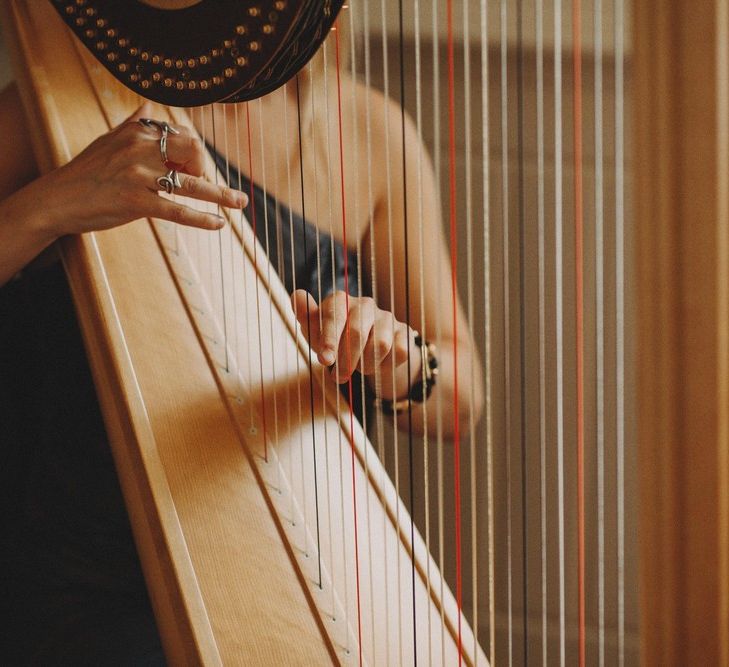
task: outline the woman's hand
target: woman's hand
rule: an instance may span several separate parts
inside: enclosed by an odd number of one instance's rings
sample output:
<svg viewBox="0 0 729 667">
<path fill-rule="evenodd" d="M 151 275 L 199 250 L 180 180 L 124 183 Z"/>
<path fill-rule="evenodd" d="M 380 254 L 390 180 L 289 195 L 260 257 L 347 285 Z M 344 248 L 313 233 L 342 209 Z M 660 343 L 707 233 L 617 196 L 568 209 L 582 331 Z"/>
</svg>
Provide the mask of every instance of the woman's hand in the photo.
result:
<svg viewBox="0 0 729 667">
<path fill-rule="evenodd" d="M 407 394 L 413 380 L 421 372 L 421 356 L 414 342 L 415 332 L 406 324 L 397 320 L 391 312 L 380 309 L 372 298 L 347 296 L 344 291 L 337 291 L 317 304 L 312 295 L 303 290 L 297 290 L 291 297 L 293 307 L 301 327 L 320 363 L 328 367 L 336 364 L 338 382 L 345 383 L 356 369 L 365 375 L 372 375 L 377 371 L 382 372 L 383 398 L 391 398 Z M 410 379 L 407 375 L 408 346 L 410 351 Z M 393 369 L 395 373 L 395 387 L 392 386 Z"/>
<path fill-rule="evenodd" d="M 33 196 L 27 197 L 28 205 L 43 209 L 45 223 L 54 236 L 107 229 L 144 217 L 153 217 L 205 229 L 219 229 L 225 224 L 222 218 L 212 213 L 199 211 L 175 201 L 159 196 L 157 178 L 169 171 L 160 154 L 160 130 L 155 127 L 144 127 L 137 120 L 154 114 L 151 105 L 145 104 L 117 128 L 97 139 L 67 165 L 37 180 L 28 187 Z M 203 179 L 204 148 L 196 133 L 185 127 L 176 127 L 180 134 L 169 134 L 167 143 L 168 165 L 178 170 L 182 187 L 175 191 L 181 195 L 232 208 L 241 208 L 248 202 L 245 193 L 210 183 Z"/>
</svg>

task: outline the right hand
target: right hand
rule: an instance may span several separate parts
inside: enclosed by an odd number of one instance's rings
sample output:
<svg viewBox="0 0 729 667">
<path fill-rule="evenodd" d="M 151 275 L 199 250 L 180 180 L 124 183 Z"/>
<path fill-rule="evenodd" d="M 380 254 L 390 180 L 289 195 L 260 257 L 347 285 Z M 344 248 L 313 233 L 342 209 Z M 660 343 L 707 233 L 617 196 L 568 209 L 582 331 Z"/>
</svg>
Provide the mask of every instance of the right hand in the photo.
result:
<svg viewBox="0 0 729 667">
<path fill-rule="evenodd" d="M 145 103 L 128 119 L 113 130 L 97 139 L 68 164 L 36 180 L 31 186 L 34 195 L 28 205 L 42 208 L 46 227 L 54 237 L 112 228 L 140 218 L 152 217 L 190 226 L 213 230 L 223 228 L 224 219 L 213 213 L 199 211 L 178 202 L 159 196 L 156 179 L 168 171 L 161 158 L 159 146 L 160 130 L 142 126 L 137 119 L 154 114 L 150 103 Z M 247 203 L 247 196 L 242 192 L 213 184 L 202 178 L 204 161 L 204 147 L 196 132 L 185 127 L 176 127 L 181 134 L 169 135 L 167 148 L 169 160 L 178 170 L 182 187 L 175 191 L 184 196 L 206 201 L 228 208 L 243 208 Z"/>
</svg>

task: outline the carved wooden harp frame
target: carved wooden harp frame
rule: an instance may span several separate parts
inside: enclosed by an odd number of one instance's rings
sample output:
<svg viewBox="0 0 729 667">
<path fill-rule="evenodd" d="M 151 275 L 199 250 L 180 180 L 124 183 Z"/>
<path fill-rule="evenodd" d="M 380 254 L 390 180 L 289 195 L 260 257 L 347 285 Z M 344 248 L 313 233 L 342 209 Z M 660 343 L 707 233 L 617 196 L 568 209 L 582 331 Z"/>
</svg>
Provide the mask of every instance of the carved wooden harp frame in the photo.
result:
<svg viewBox="0 0 729 667">
<path fill-rule="evenodd" d="M 638 408 L 641 496 L 641 661 L 647 665 L 729 664 L 729 9 L 721 0 L 641 0 L 633 4 L 633 48 L 635 208 L 637 222 Z M 229 664 L 233 656 L 248 655 L 252 661 L 281 665 L 285 656 L 274 638 L 295 633 L 297 650 L 309 665 L 338 660 L 335 649 L 286 537 L 258 466 L 262 444 L 260 434 L 241 432 L 224 384 L 216 373 L 184 298 L 185 290 L 162 248 L 166 239 L 154 225 L 144 220 L 121 229 L 64 240 L 62 249 L 111 442 L 167 655 L 173 664 Z M 94 64 L 77 49 L 48 4 L 5 0 L 2 17 L 13 54 L 36 153 L 43 170 L 60 166 L 110 126 L 110 117 L 94 86 Z M 277 331 L 295 351 L 300 343 L 285 322 L 280 288 L 274 306 L 278 320 Z M 451 631 L 457 621 L 451 600 L 432 600 L 446 609 Z M 242 234 L 240 251 L 251 254 L 255 240 Z M 417 545 L 414 550 L 422 568 L 427 559 Z M 406 535 L 399 533 L 402 549 L 412 550 Z M 217 443 L 213 451 L 200 445 L 203 440 Z M 128 270 L 143 263 L 145 272 Z M 360 458 L 365 445 L 354 444 Z M 175 346 L 164 343 L 173 334 Z"/>
</svg>

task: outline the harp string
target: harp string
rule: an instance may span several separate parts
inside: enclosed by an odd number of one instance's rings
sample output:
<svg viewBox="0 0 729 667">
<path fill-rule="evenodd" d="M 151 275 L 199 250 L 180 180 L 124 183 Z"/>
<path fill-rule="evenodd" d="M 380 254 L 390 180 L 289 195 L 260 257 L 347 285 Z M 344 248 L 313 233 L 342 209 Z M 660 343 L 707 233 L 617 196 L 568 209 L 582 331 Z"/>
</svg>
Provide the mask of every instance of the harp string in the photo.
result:
<svg viewBox="0 0 729 667">
<path fill-rule="evenodd" d="M 360 162 L 360 113 L 356 86 L 357 70 L 355 40 L 355 13 L 346 3 L 342 9 L 348 13 L 348 25 L 350 34 L 349 47 L 349 74 L 351 78 L 349 103 L 350 105 L 349 116 L 353 119 L 351 131 L 352 161 L 354 187 L 352 201 L 353 216 L 356 223 L 357 293 L 361 297 L 365 295 L 364 278 L 365 262 L 362 233 L 359 226 L 363 217 L 360 209 L 361 187 Z M 375 607 L 374 573 L 373 568 L 374 555 L 371 548 L 363 551 L 367 560 L 369 605 L 369 615 L 372 655 L 376 656 Z M 367 397 L 369 388 L 363 371 L 359 376 L 360 402 L 360 411 L 362 427 L 365 433 L 369 433 L 370 428 Z M 367 527 L 367 544 L 371 545 L 372 525 L 370 506 L 370 484 L 365 484 L 364 494 L 365 508 L 364 522 Z M 369 448 L 365 448 L 363 459 L 365 477 L 369 478 L 370 473 Z M 370 220 L 365 212 L 364 219 Z M 346 25 L 341 20 L 340 25 Z M 367 205 L 372 200 L 368 198 Z M 370 230 L 374 227 L 372 223 Z"/>
<path fill-rule="evenodd" d="M 230 230 L 226 227 L 220 230 L 216 233 L 218 244 L 218 260 L 220 279 L 220 289 L 222 318 L 224 341 L 223 339 L 224 353 L 224 368 L 226 373 L 229 372 L 228 324 L 226 305 L 225 284 L 225 279 L 223 265 L 223 233 Z M 217 142 L 215 105 L 211 106 L 212 134 L 213 146 L 217 152 Z M 216 167 L 214 171 L 214 181 L 216 186 L 219 186 L 219 171 Z M 220 206 L 216 204 L 216 213 L 220 215 Z"/>
<path fill-rule="evenodd" d="M 255 276 L 256 321 L 258 338 L 259 385 L 260 391 L 261 415 L 264 443 L 264 459 L 268 463 L 268 435 L 265 398 L 262 352 L 262 337 L 261 326 L 258 253 L 258 243 L 253 244 L 253 260 Z M 247 138 L 249 178 L 250 184 L 249 192 L 251 212 L 251 221 L 254 237 L 258 239 L 257 226 L 257 218 L 255 196 L 255 174 L 253 166 L 253 146 L 251 132 L 249 103 L 245 103 L 246 125 Z"/>
<path fill-rule="evenodd" d="M 562 103 L 562 7 L 561 0 L 554 0 L 554 85 L 555 89 L 554 114 L 555 210 L 555 321 L 557 430 L 557 477 L 558 499 L 558 557 L 559 579 L 559 658 L 561 667 L 566 664 L 566 599 L 565 587 L 566 583 L 565 570 L 565 488 L 564 465 L 565 448 L 564 391 L 564 288 L 563 263 L 564 259 L 563 236 L 563 164 Z"/>
<path fill-rule="evenodd" d="M 536 26 L 536 107 L 538 166 L 537 193 L 538 257 L 539 351 L 539 397 L 540 481 L 541 585 L 541 646 L 542 662 L 546 667 L 548 658 L 547 613 L 548 604 L 547 577 L 547 484 L 546 383 L 546 318 L 545 195 L 544 84 L 544 49 L 543 0 L 535 0 Z"/>
<path fill-rule="evenodd" d="M 321 551 L 321 541 L 319 517 L 319 494 L 316 437 L 314 398 L 314 382 L 311 339 L 311 317 L 309 300 L 306 299 L 307 354 L 309 389 L 309 401 L 312 441 L 312 458 L 314 477 L 314 499 L 315 507 L 318 586 L 322 588 Z M 304 171 L 304 159 L 302 133 L 301 102 L 299 75 L 295 76 L 295 83 L 297 114 L 298 142 L 302 214 L 301 223 L 306 274 L 310 276 L 309 258 L 306 228 L 307 222 Z"/>
<path fill-rule="evenodd" d="M 583 164 L 583 145 L 582 114 L 583 110 L 582 89 L 582 59 L 581 36 L 582 7 L 581 0 L 573 0 L 572 9 L 573 47 L 573 107 L 574 155 L 574 199 L 575 233 L 576 363 L 576 410 L 577 432 L 577 537 L 578 629 L 578 659 L 580 667 L 585 665 L 585 540 L 584 453 L 585 441 L 584 406 L 584 239 Z"/>
<path fill-rule="evenodd" d="M 259 152 L 261 156 L 261 181 L 260 186 L 263 193 L 263 201 L 268 203 L 268 181 L 266 169 L 266 156 L 264 143 L 262 103 L 260 97 L 257 103 L 259 133 Z M 271 273 L 271 261 L 265 263 L 268 300 L 269 304 L 268 313 L 270 330 L 273 331 L 273 303 Z M 273 426 L 275 442 L 279 442 L 279 424 L 278 391 L 273 391 Z M 269 208 L 267 204 L 264 208 L 265 238 L 265 246 L 266 257 L 270 259 Z M 277 367 L 275 349 L 271 344 L 271 370 L 273 387 L 277 387 Z M 277 492 L 281 495 L 281 463 L 276 464 Z M 237 108 L 234 112 L 236 121 L 236 138 L 238 151 L 240 146 L 239 139 L 238 116 Z M 277 232 L 280 225 L 276 224 Z"/>
<path fill-rule="evenodd" d="M 390 137 L 390 122 L 389 113 L 384 113 L 386 188 L 387 218 L 388 271 L 389 281 L 389 302 L 392 306 L 395 302 L 395 280 L 393 240 L 393 223 L 392 168 Z M 389 57 L 386 6 L 385 0 L 381 0 L 380 7 L 382 27 L 383 91 L 385 99 L 389 99 L 390 95 L 389 74 Z M 394 480 L 397 497 L 401 497 L 400 486 L 400 470 L 399 437 L 397 425 L 397 416 L 393 415 L 391 419 L 394 468 Z M 397 662 L 402 662 L 403 651 L 402 606 L 402 595 L 397 595 L 397 617 L 396 621 L 398 637 L 397 646 Z M 401 557 L 398 550 L 396 566 L 396 582 L 397 590 L 401 591 Z M 400 508 L 398 503 L 395 512 L 395 522 L 400 526 Z M 389 380 L 395 386 L 395 370 L 393 366 Z M 391 318 L 392 333 L 394 338 L 394 314 Z"/>
<path fill-rule="evenodd" d="M 526 332 L 526 256 L 524 146 L 524 64 L 523 31 L 524 13 L 522 0 L 517 0 L 516 21 L 517 41 L 516 76 L 517 98 L 517 206 L 519 253 L 519 347 L 520 441 L 521 515 L 522 608 L 522 633 L 524 664 L 529 665 L 528 638 L 528 525 L 527 484 L 528 480 L 527 463 L 527 407 L 526 384 L 527 365 Z"/>
<path fill-rule="evenodd" d="M 405 322 L 409 327 L 411 320 L 410 295 L 410 263 L 409 259 L 410 247 L 408 222 L 408 184 L 405 117 L 405 64 L 403 30 L 404 26 L 403 1 L 399 0 L 398 7 L 398 28 L 400 91 L 401 156 L 402 162 L 404 259 Z M 408 459 L 408 466 L 410 501 L 410 544 L 415 545 L 414 508 L 415 510 L 414 457 L 412 402 L 408 402 L 407 417 Z M 413 548 L 411 555 L 412 617 L 412 630 L 413 646 L 417 648 L 417 629 L 415 583 L 415 557 Z M 407 355 L 406 366 L 408 379 L 412 377 L 411 366 L 411 340 L 408 334 L 407 339 Z M 393 381 L 393 389 L 397 385 Z"/>
<path fill-rule="evenodd" d="M 594 0 L 593 13 L 594 48 L 594 104 L 595 191 L 594 196 L 595 218 L 595 282 L 596 377 L 595 381 L 597 434 L 597 518 L 598 522 L 597 547 L 598 571 L 598 657 L 599 667 L 603 667 L 605 663 L 605 466 L 605 346 L 604 331 L 605 327 L 604 308 L 604 244 L 603 125 L 602 0 Z"/>
<path fill-rule="evenodd" d="M 369 215 L 374 217 L 373 172 L 372 143 L 372 116 L 370 91 L 372 83 L 371 64 L 371 39 L 368 7 L 365 3 L 363 11 L 365 85 L 365 108 L 368 200 L 370 208 Z M 369 236 L 371 285 L 373 298 L 379 304 L 379 286 L 377 276 L 377 258 L 376 239 L 377 231 L 373 223 L 370 227 Z M 389 636 L 390 601 L 387 592 L 389 588 L 389 573 L 388 560 L 387 556 L 384 560 L 383 576 L 382 580 L 385 605 L 384 612 L 386 621 L 384 625 L 384 643 L 386 656 L 390 645 Z M 384 421 L 384 417 L 381 411 L 376 411 L 376 433 L 378 454 L 384 467 L 386 461 Z M 376 395 L 380 395 L 382 386 L 382 373 L 378 366 L 375 370 L 375 389 Z M 387 532 L 383 523 L 383 543 L 386 554 L 388 550 Z"/>
<path fill-rule="evenodd" d="M 513 584 L 512 561 L 512 476 L 511 417 L 512 413 L 511 400 L 512 383 L 511 378 L 511 342 L 510 251 L 509 206 L 509 148 L 508 125 L 508 11 L 507 0 L 500 0 L 500 23 L 501 109 L 501 149 L 502 167 L 501 171 L 502 185 L 502 251 L 504 370 L 504 433 L 506 464 L 506 508 L 507 534 L 506 538 L 507 558 L 507 635 L 509 664 L 513 659 L 513 603 L 512 594 Z"/>
<path fill-rule="evenodd" d="M 444 4 L 436 0 L 432 0 L 431 30 L 434 37 L 432 46 L 433 92 L 433 160 L 436 177 L 436 186 L 437 202 L 443 202 L 440 177 L 443 163 L 441 144 L 441 92 L 440 47 L 437 37 L 440 20 L 439 8 Z M 441 572 L 445 572 L 445 490 L 444 486 L 445 474 L 443 418 L 444 410 L 444 402 L 440 392 L 435 391 L 436 417 L 437 467 L 438 553 L 438 564 Z M 440 315 L 443 311 L 443 289 L 442 281 L 438 280 L 436 286 L 436 302 L 438 315 L 435 319 L 436 340 L 439 346 L 443 346 L 443 329 Z M 441 661 L 445 665 L 445 639 L 446 627 L 444 606 L 441 606 L 440 617 Z M 439 252 L 436 259 L 437 275 L 442 275 L 443 268 L 441 256 Z M 439 592 L 442 600 L 444 592 L 444 578 L 440 577 Z"/>
<path fill-rule="evenodd" d="M 315 226 L 317 277 L 317 291 L 316 300 L 319 305 L 322 301 L 322 270 L 319 221 L 321 213 L 319 207 L 319 187 L 317 151 L 317 138 L 315 117 L 316 109 L 315 101 L 316 95 L 314 80 L 313 66 L 310 61 L 307 69 L 309 76 L 309 95 L 311 119 L 310 128 L 310 134 L 312 150 L 314 178 L 314 193 L 315 211 L 314 218 L 316 222 Z M 328 552 L 330 568 L 333 568 L 334 559 L 333 554 L 331 492 L 329 445 L 328 429 L 324 429 L 324 461 L 326 473 L 326 491 L 325 495 L 326 503 L 327 529 L 329 537 L 329 548 Z M 321 372 L 321 393 L 322 403 L 326 404 L 326 370 L 322 365 Z M 336 620 L 335 614 L 336 604 L 334 590 L 333 584 L 331 590 L 331 617 Z M 321 308 L 318 312 L 318 324 L 321 331 L 323 323 Z M 263 147 L 263 134 L 261 134 L 261 144 Z"/>
<path fill-rule="evenodd" d="M 470 329 L 474 331 L 476 327 L 474 311 L 474 261 L 473 254 L 474 246 L 473 229 L 474 225 L 473 198 L 472 120 L 470 18 L 468 4 L 462 4 L 463 56 L 463 77 L 464 81 L 463 100 L 464 107 L 463 120 L 463 128 L 465 147 L 465 204 L 467 285 L 467 315 Z M 478 658 L 478 515 L 476 472 L 477 468 L 476 449 L 476 423 L 474 410 L 476 377 L 476 363 L 471 363 L 469 369 L 470 380 L 468 400 L 469 422 L 468 444 L 470 457 L 469 464 L 469 509 L 471 558 L 470 565 L 471 587 L 472 623 L 474 629 L 473 642 L 474 660 Z"/>
<path fill-rule="evenodd" d="M 326 129 L 327 181 L 328 205 L 329 212 L 328 219 L 330 240 L 331 266 L 331 273 L 332 285 L 336 284 L 335 267 L 333 259 L 335 254 L 334 247 L 335 232 L 334 225 L 334 207 L 332 195 L 335 190 L 335 184 L 333 174 L 333 164 L 330 127 L 333 127 L 330 112 L 330 101 L 328 57 L 328 42 L 325 42 L 323 53 L 324 86 Z M 342 429 L 338 430 L 338 444 L 340 481 L 345 479 L 344 448 L 343 444 Z M 349 586 L 345 584 L 344 589 L 345 605 L 345 625 L 349 627 Z M 344 491 L 344 484 L 340 482 L 340 515 L 344 521 L 345 514 Z M 346 545 L 342 539 L 342 577 L 346 582 Z M 336 395 L 337 414 L 341 414 L 341 393 L 337 390 Z M 339 368 L 335 364 L 334 371 L 336 383 L 339 387 Z M 349 633 L 346 633 L 346 648 L 348 654 L 350 650 Z M 344 531 L 344 522 L 341 527 Z"/>
<path fill-rule="evenodd" d="M 490 175 L 489 122 L 489 87 L 488 32 L 488 6 L 486 0 L 480 0 L 481 71 L 482 143 L 483 214 L 484 296 L 484 325 L 485 401 L 486 435 L 487 520 L 487 547 L 489 626 L 489 659 L 491 667 L 495 665 L 496 642 L 495 637 L 495 565 L 493 437 L 492 378 L 491 351 L 491 258 Z M 477 636 L 479 627 L 475 619 L 474 624 Z"/>
<path fill-rule="evenodd" d="M 420 35 L 421 28 L 420 19 L 421 8 L 419 0 L 414 0 L 413 11 L 414 28 L 416 120 L 416 133 L 418 141 L 416 169 L 416 181 L 418 206 L 417 220 L 422 221 L 424 216 L 423 203 L 423 130 L 421 42 Z M 424 430 L 422 441 L 423 453 L 423 488 L 425 541 L 427 554 L 431 554 L 430 504 L 429 447 L 429 429 L 427 401 L 424 401 L 421 408 L 423 416 Z M 419 329 L 423 337 L 428 339 L 432 332 L 426 331 L 425 309 L 425 278 L 424 273 L 425 259 L 423 225 L 418 223 L 418 250 L 419 256 L 418 289 L 420 309 L 420 318 Z M 432 665 L 432 612 L 429 604 L 427 610 L 427 663 Z M 431 595 L 431 571 L 429 561 L 426 573 L 426 588 L 428 599 Z M 422 372 L 423 395 L 425 395 L 425 376 Z"/>
<path fill-rule="evenodd" d="M 289 253 L 292 270 L 291 274 L 293 291 L 297 289 L 296 274 L 293 268 L 295 266 L 293 209 L 291 205 L 293 198 L 291 153 L 289 149 L 291 142 L 289 134 L 289 119 L 287 98 L 288 92 L 288 83 L 280 89 L 280 96 L 283 119 L 285 145 L 284 150 L 286 158 L 286 185 L 288 218 L 286 222 L 288 226 L 290 239 L 288 248 L 283 248 L 283 236 L 281 242 L 282 257 L 284 252 Z M 296 409 L 301 420 L 301 378 L 300 357 L 297 353 L 295 362 L 296 384 Z M 289 452 L 291 480 L 293 480 L 294 472 L 293 446 Z M 302 483 L 303 504 L 306 508 L 306 485 Z M 291 500 L 291 511 L 292 521 L 295 514 L 295 507 L 293 494 Z M 303 454 L 303 439 L 300 433 L 299 438 L 299 452 Z M 281 264 L 282 275 L 285 275 L 285 264 L 282 258 Z M 293 312 L 291 316 L 295 327 L 296 325 L 296 317 Z M 303 476 L 303 464 L 298 470 Z M 289 403 L 289 419 L 291 419 L 291 411 Z"/>
<path fill-rule="evenodd" d="M 453 401 L 454 433 L 453 437 L 454 459 L 455 544 L 456 554 L 456 587 L 459 667 L 463 662 L 463 648 L 461 614 L 462 606 L 462 561 L 461 538 L 460 437 L 459 428 L 458 389 L 458 342 L 457 309 L 458 300 L 457 285 L 457 260 L 458 252 L 456 218 L 457 193 L 456 184 L 456 137 L 455 88 L 455 63 L 453 7 L 452 0 L 447 1 L 447 18 L 448 84 L 449 169 L 449 221 L 451 252 L 451 297 L 452 301 L 454 396 Z"/>
</svg>

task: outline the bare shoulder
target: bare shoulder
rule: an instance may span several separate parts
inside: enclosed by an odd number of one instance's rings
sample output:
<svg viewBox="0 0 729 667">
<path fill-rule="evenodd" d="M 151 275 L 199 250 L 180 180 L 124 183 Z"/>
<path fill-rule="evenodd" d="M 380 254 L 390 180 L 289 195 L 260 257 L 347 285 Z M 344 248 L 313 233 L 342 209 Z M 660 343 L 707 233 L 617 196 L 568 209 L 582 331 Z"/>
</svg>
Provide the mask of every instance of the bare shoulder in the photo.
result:
<svg viewBox="0 0 729 667">
<path fill-rule="evenodd" d="M 33 153 L 28 125 L 21 101 L 20 95 L 16 84 L 12 83 L 0 92 L 0 136 L 8 138 L 4 143 L 5 150 L 0 151 L 0 199 L 4 199 L 37 176 L 37 167 Z"/>
</svg>

